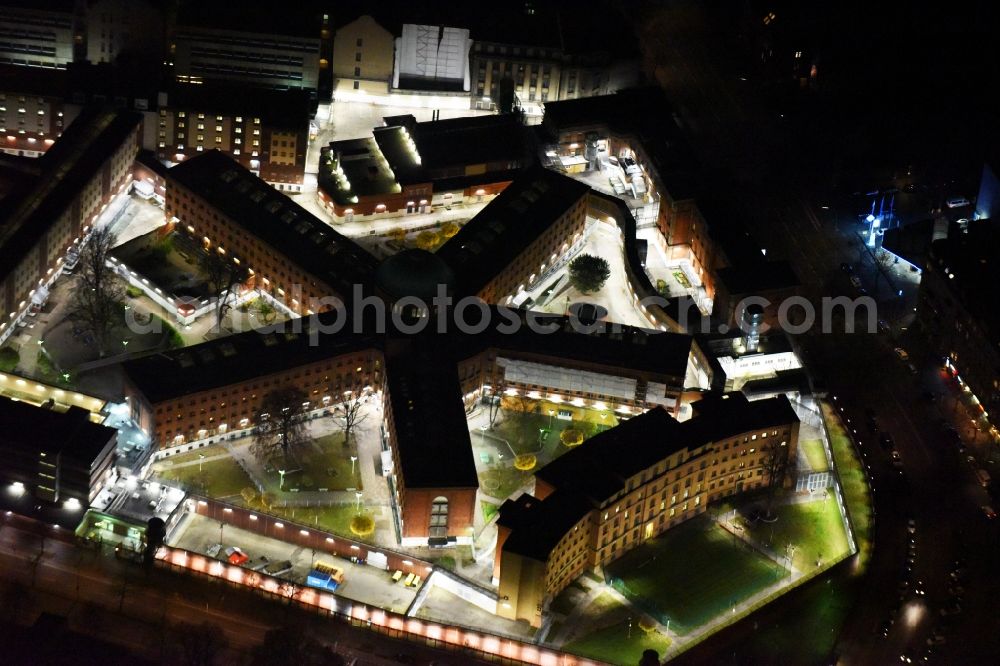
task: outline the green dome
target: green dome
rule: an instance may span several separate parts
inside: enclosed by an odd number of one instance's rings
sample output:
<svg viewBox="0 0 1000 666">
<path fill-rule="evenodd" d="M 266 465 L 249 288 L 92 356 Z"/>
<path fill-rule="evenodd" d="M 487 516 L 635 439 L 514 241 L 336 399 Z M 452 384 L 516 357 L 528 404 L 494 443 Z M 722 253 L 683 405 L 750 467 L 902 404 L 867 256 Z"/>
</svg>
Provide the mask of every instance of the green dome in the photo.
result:
<svg viewBox="0 0 1000 666">
<path fill-rule="evenodd" d="M 429 305 L 432 298 L 438 294 L 438 284 L 446 284 L 446 293 L 453 293 L 454 273 L 442 259 L 428 251 L 416 249 L 408 249 L 384 260 L 376 270 L 375 277 L 377 288 L 393 301 L 408 296 L 414 296 L 425 300 Z"/>
</svg>

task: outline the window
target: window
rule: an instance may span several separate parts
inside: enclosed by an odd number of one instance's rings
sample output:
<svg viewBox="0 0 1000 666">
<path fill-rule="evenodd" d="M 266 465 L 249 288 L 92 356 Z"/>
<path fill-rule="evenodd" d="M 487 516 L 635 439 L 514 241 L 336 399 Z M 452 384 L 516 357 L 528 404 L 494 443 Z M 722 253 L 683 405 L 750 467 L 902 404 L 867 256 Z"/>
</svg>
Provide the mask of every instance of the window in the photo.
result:
<svg viewBox="0 0 1000 666">
<path fill-rule="evenodd" d="M 355 54 L 355 62 L 361 62 L 361 53 L 359 52 Z"/>
<path fill-rule="evenodd" d="M 353 88 L 354 90 L 358 90 L 360 87 L 360 82 L 356 80 L 353 83 Z"/>
<path fill-rule="evenodd" d="M 354 70 L 354 75 L 355 77 L 359 77 L 361 75 L 360 72 L 360 67 L 355 67 Z"/>
<path fill-rule="evenodd" d="M 447 536 L 448 514 L 448 501 L 446 497 L 439 496 L 434 499 L 432 505 L 429 529 L 429 537 L 435 537 L 442 538 Z"/>
<path fill-rule="evenodd" d="M 358 47 L 362 47 L 363 45 L 363 38 L 358 37 L 356 41 L 356 46 Z"/>
</svg>

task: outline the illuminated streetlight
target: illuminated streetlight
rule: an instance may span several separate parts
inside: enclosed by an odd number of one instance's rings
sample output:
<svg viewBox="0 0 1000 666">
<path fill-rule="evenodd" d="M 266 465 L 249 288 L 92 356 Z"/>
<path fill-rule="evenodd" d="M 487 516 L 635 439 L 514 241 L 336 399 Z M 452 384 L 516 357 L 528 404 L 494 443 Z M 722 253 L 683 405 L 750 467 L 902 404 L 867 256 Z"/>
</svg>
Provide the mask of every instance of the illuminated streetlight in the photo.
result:
<svg viewBox="0 0 1000 666">
<path fill-rule="evenodd" d="M 357 491 L 356 493 L 355 491 L 356 499 L 356 511 L 360 513 L 360 503 L 363 492 Z"/>
<path fill-rule="evenodd" d="M 199 474 L 200 472 L 201 474 L 202 470 L 203 461 L 206 456 L 203 454 L 198 454 L 199 460 Z"/>
<path fill-rule="evenodd" d="M 353 480 L 354 477 L 355 465 L 356 459 L 357 461 L 357 456 L 352 455 L 350 458 L 352 466 L 352 471 L 351 476 Z"/>
</svg>

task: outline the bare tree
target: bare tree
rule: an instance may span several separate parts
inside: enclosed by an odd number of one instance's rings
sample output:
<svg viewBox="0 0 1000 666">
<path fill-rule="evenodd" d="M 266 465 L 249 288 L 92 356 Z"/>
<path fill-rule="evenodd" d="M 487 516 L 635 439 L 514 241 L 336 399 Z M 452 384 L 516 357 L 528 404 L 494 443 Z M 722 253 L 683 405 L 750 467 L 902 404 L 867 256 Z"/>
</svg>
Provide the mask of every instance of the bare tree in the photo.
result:
<svg viewBox="0 0 1000 666">
<path fill-rule="evenodd" d="M 875 278 L 874 293 L 877 297 L 880 276 L 883 276 L 895 264 L 895 257 L 890 253 L 882 249 L 874 251 L 873 257 L 875 272 Z"/>
<path fill-rule="evenodd" d="M 78 287 L 74 292 L 68 315 L 70 319 L 93 336 L 101 357 L 107 353 L 109 341 L 116 325 L 123 320 L 122 304 L 124 293 L 121 282 L 108 265 L 111 249 L 116 245 L 116 237 L 107 226 L 94 229 L 81 254 L 80 261 L 81 268 Z"/>
<path fill-rule="evenodd" d="M 771 517 L 772 513 L 774 500 L 777 489 L 783 485 L 788 462 L 788 445 L 775 440 L 764 446 L 762 450 L 763 454 L 761 461 L 761 467 L 764 472 L 766 479 L 765 509 L 767 517 Z"/>
<path fill-rule="evenodd" d="M 181 624 L 176 627 L 176 637 L 182 656 L 181 662 L 187 666 L 210 666 L 219 662 L 222 655 L 228 647 L 228 642 L 221 627 L 210 623 L 204 623 L 200 625 Z"/>
<path fill-rule="evenodd" d="M 217 297 L 215 308 L 215 329 L 219 330 L 223 318 L 230 309 L 235 287 L 245 282 L 248 278 L 248 271 L 244 266 L 229 258 L 219 252 L 206 249 L 199 254 L 198 264 L 204 275 L 211 293 Z"/>
<path fill-rule="evenodd" d="M 307 443 L 308 439 L 305 417 L 308 395 L 303 391 L 293 386 L 286 386 L 265 394 L 261 403 L 255 414 L 251 453 L 261 461 L 267 461 L 280 452 L 287 462 L 293 450 Z"/>
<path fill-rule="evenodd" d="M 343 401 L 334 407 L 333 419 L 342 427 L 345 436 L 344 441 L 344 447 L 349 445 L 354 428 L 366 420 L 368 414 L 362 412 L 365 396 L 361 390 L 348 390 L 343 393 Z"/>
</svg>

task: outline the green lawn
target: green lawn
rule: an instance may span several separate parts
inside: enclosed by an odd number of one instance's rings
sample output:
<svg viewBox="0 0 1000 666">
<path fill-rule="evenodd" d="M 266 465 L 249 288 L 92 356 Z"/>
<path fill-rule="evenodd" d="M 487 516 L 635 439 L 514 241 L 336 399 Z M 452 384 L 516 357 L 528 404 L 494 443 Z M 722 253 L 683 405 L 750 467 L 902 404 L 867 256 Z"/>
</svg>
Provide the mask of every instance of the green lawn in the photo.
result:
<svg viewBox="0 0 1000 666">
<path fill-rule="evenodd" d="M 227 458 L 206 462 L 201 465 L 194 465 L 173 469 L 165 469 L 160 474 L 165 479 L 178 481 L 186 487 L 194 491 L 213 498 L 225 498 L 238 495 L 242 489 L 252 485 L 251 480 L 232 458 Z"/>
<path fill-rule="evenodd" d="M 848 552 L 849 548 L 846 535 L 835 498 L 831 495 L 823 500 L 802 504 L 788 504 L 775 507 L 774 513 L 778 519 L 773 523 L 757 522 L 749 527 L 750 533 L 760 543 L 770 546 L 774 552 L 784 555 L 787 543 L 795 547 L 792 560 L 795 567 L 804 572 L 814 570 L 818 557 L 827 563 L 839 558 Z"/>
<path fill-rule="evenodd" d="M 323 488 L 330 490 L 361 489 L 360 460 L 355 461 L 352 475 L 352 464 L 349 456 L 357 455 L 356 447 L 343 447 L 344 435 L 340 432 L 314 439 L 313 446 L 304 447 L 296 454 L 302 469 L 299 473 L 285 476 L 285 488 L 298 488 L 302 490 L 318 490 Z"/>
<path fill-rule="evenodd" d="M 10 372 L 17 366 L 20 361 L 20 352 L 12 347 L 6 347 L 0 350 L 0 371 L 5 372 Z"/>
<path fill-rule="evenodd" d="M 265 512 L 298 523 L 316 527 L 322 530 L 354 539 L 360 541 L 370 541 L 371 537 L 362 538 L 350 532 L 350 524 L 353 517 L 357 514 L 354 504 L 346 504 L 321 507 L 293 507 L 289 508 L 273 507 Z M 259 504 L 255 504 L 255 508 L 259 508 Z M 364 506 L 361 512 L 365 512 Z"/>
<path fill-rule="evenodd" d="M 491 502 L 481 501 L 481 505 L 483 513 L 483 519 L 484 523 L 488 523 L 498 512 L 499 506 Z"/>
<path fill-rule="evenodd" d="M 851 442 L 829 404 L 823 402 L 822 407 L 831 442 L 831 450 L 840 480 L 846 506 L 854 526 L 854 535 L 859 547 L 862 560 L 866 562 L 871 546 L 868 536 L 872 520 L 871 505 L 864 470 Z"/>
<path fill-rule="evenodd" d="M 213 444 L 208 446 L 182 453 L 172 455 L 159 462 L 177 464 L 199 460 L 199 454 L 208 457 L 219 455 L 228 454 L 227 450 L 221 445 L 217 444 Z"/>
<path fill-rule="evenodd" d="M 501 466 L 494 466 L 479 473 L 480 485 L 485 493 L 502 500 L 507 498 L 514 492 L 528 482 L 532 476 L 532 472 L 518 470 L 509 464 Z"/>
<path fill-rule="evenodd" d="M 654 649 L 662 658 L 670 643 L 670 639 L 655 630 L 648 633 L 639 628 L 637 621 L 634 617 L 629 630 L 629 619 L 624 619 L 604 628 L 591 632 L 586 636 L 567 643 L 563 648 L 566 651 L 590 658 L 613 664 L 632 666 L 640 661 L 644 649 Z"/>
<path fill-rule="evenodd" d="M 798 444 L 810 468 L 814 472 L 821 472 L 829 470 L 829 465 L 827 461 L 822 441 L 818 439 L 804 440 Z"/>
<path fill-rule="evenodd" d="M 699 626 L 787 575 L 787 570 L 757 553 L 713 523 L 702 519 L 696 519 L 677 527 L 629 552 L 607 568 L 611 576 L 624 582 L 626 594 L 664 621 L 669 617 L 671 629 L 683 634 Z"/>
</svg>

